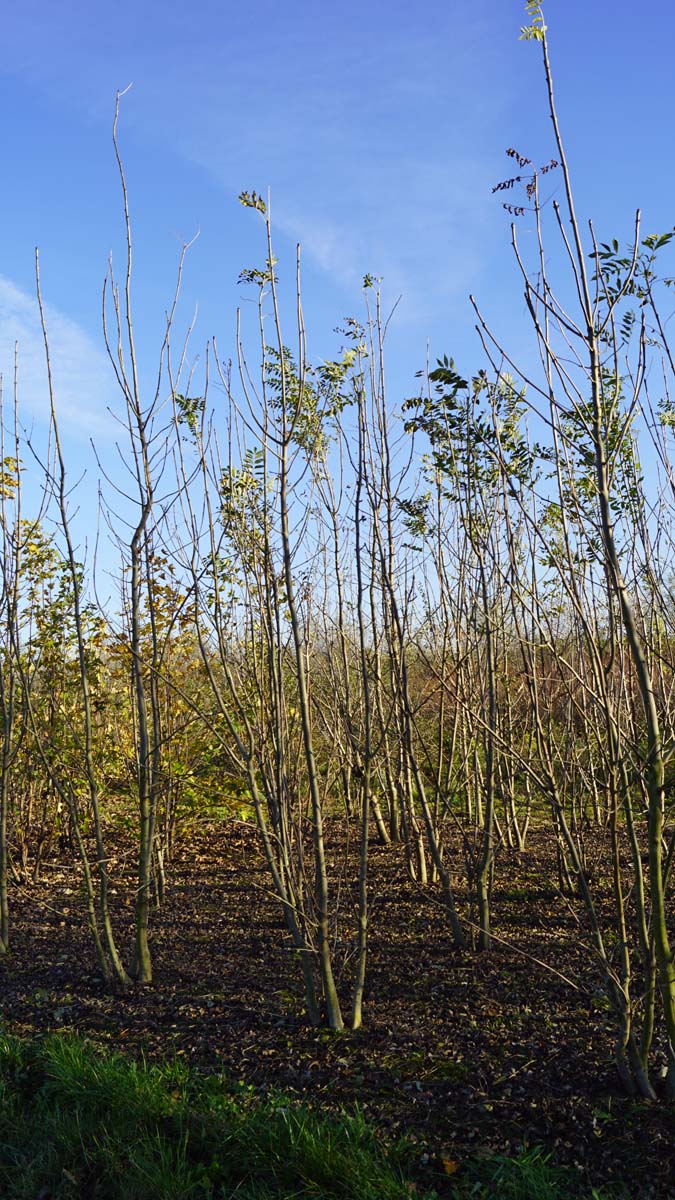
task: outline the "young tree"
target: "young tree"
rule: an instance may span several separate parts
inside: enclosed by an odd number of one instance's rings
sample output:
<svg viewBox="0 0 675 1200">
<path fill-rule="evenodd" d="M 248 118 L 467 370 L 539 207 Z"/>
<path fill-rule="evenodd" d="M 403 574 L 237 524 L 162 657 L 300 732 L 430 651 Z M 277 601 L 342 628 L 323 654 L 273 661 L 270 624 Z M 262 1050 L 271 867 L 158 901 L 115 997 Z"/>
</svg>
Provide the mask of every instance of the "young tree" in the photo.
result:
<svg viewBox="0 0 675 1200">
<path fill-rule="evenodd" d="M 22 521 L 21 504 L 21 457 L 18 420 L 17 363 L 15 359 L 13 404 L 6 406 L 2 379 L 0 375 L 0 715 L 2 723 L 0 747 L 0 954 L 5 954 L 9 947 L 9 910 L 8 893 L 9 859 L 8 840 L 10 812 L 12 801 L 12 773 L 26 730 L 24 694 L 18 659 L 20 651 L 20 623 L 21 569 L 26 527 Z M 12 415 L 7 422 L 7 407 Z"/>
<path fill-rule="evenodd" d="M 525 205 L 506 205 L 516 216 L 528 209 L 534 213 L 537 242 L 533 270 L 527 268 L 513 224 L 512 237 L 543 370 L 542 383 L 523 370 L 521 376 L 529 385 L 531 410 L 546 420 L 554 441 L 550 451 L 560 549 L 550 559 L 582 625 L 585 661 L 592 672 L 589 695 L 603 715 L 601 751 L 607 766 L 614 879 L 614 932 L 619 948 L 619 972 L 613 969 L 583 866 L 559 799 L 554 804 L 575 874 L 584 895 L 597 951 L 604 962 L 607 987 L 621 1024 L 617 1060 L 626 1084 L 650 1098 L 655 1095 L 649 1066 L 653 1021 L 650 963 L 658 964 L 660 1005 L 668 1051 L 665 1093 L 675 1091 L 675 969 L 667 922 L 668 855 L 663 855 L 666 826 L 665 773 L 672 752 L 662 736 L 664 715 L 659 706 L 655 648 L 648 635 L 651 623 L 641 620 L 644 571 L 654 573 L 655 551 L 641 477 L 636 461 L 633 432 L 636 413 L 649 414 L 646 358 L 654 347 L 668 371 L 673 368 L 656 300 L 655 254 L 672 236 L 640 238 L 638 213 L 630 250 L 622 256 L 617 243 L 599 244 L 589 222 L 587 244 L 576 211 L 570 170 L 558 121 L 543 8 L 536 0 L 527 0 L 529 23 L 521 32 L 524 39 L 537 42 L 541 49 L 557 158 L 541 170 L 561 167 L 565 207 L 553 206 L 553 214 L 573 283 L 562 300 L 553 289 L 543 238 L 543 212 L 539 200 L 539 173 L 533 168 L 527 180 Z M 628 896 L 634 898 L 636 941 L 643 958 L 644 1022 L 639 1045 L 633 1034 Z M 631 736 L 625 704 L 628 677 L 633 678 L 640 699 L 642 735 L 637 742 Z M 499 376 L 509 358 L 478 313 L 485 347 Z M 634 875 L 630 890 L 622 877 L 619 821 L 628 836 Z M 588 587 L 597 598 L 604 586 L 605 629 L 587 606 Z M 640 829 L 644 835 L 649 867 L 648 890 L 642 878 Z M 629 315 L 632 296 L 641 299 L 640 317 Z M 526 158 L 510 150 L 521 170 L 532 165 Z M 542 730 L 538 736 L 541 754 L 548 755 Z M 651 336 L 647 323 L 651 316 L 658 336 Z M 639 815 L 645 796 L 646 828 Z M 546 527 L 538 536 L 550 547 Z M 552 787 L 554 773 L 545 770 Z"/>
</svg>

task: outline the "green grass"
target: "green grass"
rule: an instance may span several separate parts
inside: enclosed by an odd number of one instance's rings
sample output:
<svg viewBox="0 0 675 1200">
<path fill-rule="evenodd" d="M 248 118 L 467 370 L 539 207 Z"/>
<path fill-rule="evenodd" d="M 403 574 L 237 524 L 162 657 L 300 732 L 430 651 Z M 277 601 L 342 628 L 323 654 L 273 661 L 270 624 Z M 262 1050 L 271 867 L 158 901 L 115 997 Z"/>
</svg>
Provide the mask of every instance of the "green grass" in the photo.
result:
<svg viewBox="0 0 675 1200">
<path fill-rule="evenodd" d="M 34 1200 L 41 1195 L 56 1200 L 342 1200 L 431 1200 L 436 1194 L 411 1185 L 405 1174 L 413 1159 L 404 1142 L 385 1151 L 359 1113 L 322 1115 L 281 1096 L 261 1098 L 253 1088 L 235 1085 L 191 1071 L 184 1065 L 146 1066 L 112 1053 L 104 1056 L 84 1041 L 59 1035 L 31 1042 L 0 1035 L 0 1196 L 5 1200 Z M 540 1149 L 528 1149 L 515 1158 L 488 1157 L 464 1164 L 456 1179 L 438 1182 L 442 1195 L 464 1200 L 560 1200 L 582 1195 L 587 1200 L 611 1200 L 617 1193 L 583 1190 L 575 1173 L 555 1166 Z"/>
<path fill-rule="evenodd" d="M 457 1200 L 497 1200 L 570 1200 L 573 1196 L 585 1200 L 631 1200 L 624 1189 L 589 1188 L 584 1186 L 576 1172 L 553 1164 L 550 1157 L 540 1147 L 526 1148 L 516 1157 L 494 1156 L 468 1165 L 463 1179 L 458 1185 Z"/>
<path fill-rule="evenodd" d="M 34 1044 L 4 1037 L 0 1041 L 0 1194 L 4 1200 L 34 1200 L 43 1190 L 56 1200 L 214 1200 L 235 1197 L 239 1200 L 276 1200 L 309 1197 L 336 1200 L 409 1200 L 412 1192 L 401 1171 L 402 1150 L 386 1155 L 359 1114 L 324 1118 L 281 1098 L 260 1100 L 251 1089 L 234 1090 L 215 1078 L 203 1078 L 183 1067 L 147 1067 L 114 1055 L 103 1057 L 81 1041 L 55 1036 Z"/>
</svg>

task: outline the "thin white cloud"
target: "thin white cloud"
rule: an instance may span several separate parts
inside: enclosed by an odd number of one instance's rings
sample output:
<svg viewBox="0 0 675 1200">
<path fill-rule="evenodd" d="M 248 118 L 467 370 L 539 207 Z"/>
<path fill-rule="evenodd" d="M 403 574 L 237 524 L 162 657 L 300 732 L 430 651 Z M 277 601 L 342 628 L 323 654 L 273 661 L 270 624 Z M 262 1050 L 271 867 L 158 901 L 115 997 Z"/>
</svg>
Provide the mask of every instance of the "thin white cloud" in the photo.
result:
<svg viewBox="0 0 675 1200">
<path fill-rule="evenodd" d="M 468 303 L 468 293 L 480 280 L 486 249 L 498 235 L 497 206 L 489 204 L 491 178 L 488 165 L 473 155 L 456 158 L 452 168 L 412 158 L 364 170 L 361 191 L 357 198 L 358 220 L 351 226 L 333 211 L 320 211 L 314 199 L 305 202 L 301 211 L 284 202 L 273 204 L 273 226 L 302 245 L 303 260 L 311 259 L 341 285 L 358 288 L 366 272 L 383 278 L 385 293 L 391 298 L 401 294 L 406 321 L 423 325 Z M 477 198 L 488 197 L 488 203 L 477 202 Z"/>
<path fill-rule="evenodd" d="M 163 3 L 159 23 L 150 17 L 161 10 L 157 0 L 149 2 L 135 40 L 123 36 L 129 0 L 123 0 L 103 32 L 86 18 L 84 0 L 66 0 L 65 25 L 76 33 L 75 53 L 63 33 L 63 12 L 44 14 L 33 37 L 18 37 L 38 0 L 30 0 L 13 19 L 12 62 L 19 73 L 36 78 L 63 103 L 66 94 L 93 117 L 109 119 L 113 87 L 134 78 L 136 87 L 122 108 L 122 134 L 169 146 L 175 157 L 208 173 L 232 200 L 241 188 L 272 189 L 274 229 L 302 244 L 304 262 L 317 266 L 347 291 L 357 287 L 366 271 L 383 277 L 389 293 L 404 293 L 406 319 L 424 325 L 463 302 L 490 257 L 501 213 L 490 195 L 495 162 L 494 129 L 500 125 L 516 91 L 493 32 L 497 0 L 479 0 L 466 11 L 434 1 L 421 25 L 412 11 L 401 7 L 391 22 L 385 0 L 378 0 L 364 16 L 354 1 L 325 13 L 317 25 L 310 0 L 292 0 L 293 21 L 279 21 L 274 0 L 260 0 L 253 26 L 244 7 L 224 17 L 215 0 L 204 0 L 200 23 L 176 0 Z M 271 35 L 261 42 L 256 33 L 269 10 Z M 46 41 L 57 49 L 46 56 L 41 49 Z"/>
<path fill-rule="evenodd" d="M 334 279 L 349 287 L 357 286 L 368 267 L 364 263 L 364 252 L 363 239 L 346 225 L 319 213 L 306 212 L 302 213 L 296 212 L 288 205 L 276 206 L 273 202 L 273 229 L 281 232 L 290 239 L 300 243 L 303 257 L 308 256 Z"/>
<path fill-rule="evenodd" d="M 116 400 L 116 387 L 105 352 L 74 320 L 51 305 L 45 305 L 56 406 L 60 422 L 70 435 L 87 439 L 91 436 L 110 435 L 112 424 L 107 408 Z M 21 423 L 29 428 L 34 422 L 43 423 L 48 421 L 50 406 L 44 345 L 37 301 L 6 277 L 0 276 L 0 372 L 6 397 L 13 387 L 15 351 L 18 347 L 18 396 Z"/>
</svg>

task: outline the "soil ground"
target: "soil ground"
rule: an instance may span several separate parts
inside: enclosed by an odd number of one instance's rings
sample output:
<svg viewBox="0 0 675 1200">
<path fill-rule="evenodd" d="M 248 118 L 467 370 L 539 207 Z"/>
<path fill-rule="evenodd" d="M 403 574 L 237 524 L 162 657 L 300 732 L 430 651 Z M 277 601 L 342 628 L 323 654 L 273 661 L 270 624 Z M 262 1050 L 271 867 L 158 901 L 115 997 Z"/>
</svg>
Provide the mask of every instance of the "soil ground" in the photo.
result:
<svg viewBox="0 0 675 1200">
<path fill-rule="evenodd" d="M 456 952 L 432 887 L 426 899 L 405 874 L 401 848 L 372 845 L 370 954 L 363 1030 L 338 1036 L 308 1027 L 304 1017 L 299 975 L 251 826 L 222 822 L 193 831 L 176 854 L 165 904 L 153 916 L 154 985 L 113 995 L 101 984 L 82 915 L 77 873 L 53 852 L 41 882 L 11 889 L 12 950 L 0 966 L 0 1012 L 6 1029 L 26 1036 L 60 1028 L 132 1054 L 180 1058 L 260 1089 L 281 1089 L 324 1109 L 357 1102 L 386 1140 L 405 1133 L 412 1139 L 411 1170 L 442 1193 L 451 1194 L 442 1160 L 459 1165 L 486 1152 L 513 1153 L 525 1146 L 543 1145 L 559 1162 L 576 1167 L 584 1184 L 622 1181 L 635 1198 L 675 1197 L 675 1107 L 626 1098 L 612 1064 L 612 1024 L 600 978 L 596 977 L 581 908 L 558 895 L 547 841 L 533 833 L 524 854 L 503 851 L 493 892 L 494 928 L 500 939 L 489 953 Z M 333 860 L 333 893 L 347 914 L 351 905 L 344 872 L 343 831 L 337 823 L 329 828 L 329 859 Z M 347 1010 L 354 948 L 348 933 L 336 947 L 339 982 Z M 132 932 L 132 904 L 121 888 L 114 898 L 116 926 L 128 951 Z"/>
</svg>

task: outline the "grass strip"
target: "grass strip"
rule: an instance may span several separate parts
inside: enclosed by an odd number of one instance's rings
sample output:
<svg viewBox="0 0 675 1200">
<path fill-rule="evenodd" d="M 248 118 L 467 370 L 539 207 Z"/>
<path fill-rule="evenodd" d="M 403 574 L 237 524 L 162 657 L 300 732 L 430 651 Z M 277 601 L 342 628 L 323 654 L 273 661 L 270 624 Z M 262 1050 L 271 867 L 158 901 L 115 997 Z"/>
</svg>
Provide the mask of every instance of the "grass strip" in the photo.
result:
<svg viewBox="0 0 675 1200">
<path fill-rule="evenodd" d="M 404 1142 L 385 1150 L 358 1111 L 321 1115 L 281 1095 L 261 1097 L 255 1089 L 191 1071 L 184 1063 L 146 1066 L 115 1053 L 102 1054 L 84 1040 L 58 1035 L 31 1042 L 4 1035 L 0 1036 L 0 1193 L 4 1200 L 280 1200 L 433 1200 L 437 1193 L 423 1190 L 405 1175 L 411 1152 Z M 562 1200 L 582 1194 L 573 1174 L 551 1164 L 542 1151 L 530 1149 L 515 1158 L 488 1158 L 466 1165 L 459 1178 L 438 1183 L 443 1196 L 521 1200 Z M 609 1194 L 594 1190 L 590 1195 L 600 1200 Z"/>
<path fill-rule="evenodd" d="M 412 1192 L 394 1152 L 385 1154 L 359 1112 L 325 1118 L 281 1097 L 259 1098 L 253 1089 L 237 1089 L 215 1077 L 203 1077 L 182 1065 L 150 1066 L 130 1061 L 117 1054 L 102 1055 L 82 1040 L 55 1036 L 31 1043 L 2 1035 L 0 1039 L 0 1195 L 7 1200 L 34 1200 L 41 1193 L 58 1200 L 215 1200 L 235 1196 L 240 1200 L 288 1200 L 292 1197 L 324 1197 L 328 1200 L 409 1200 Z"/>
</svg>

